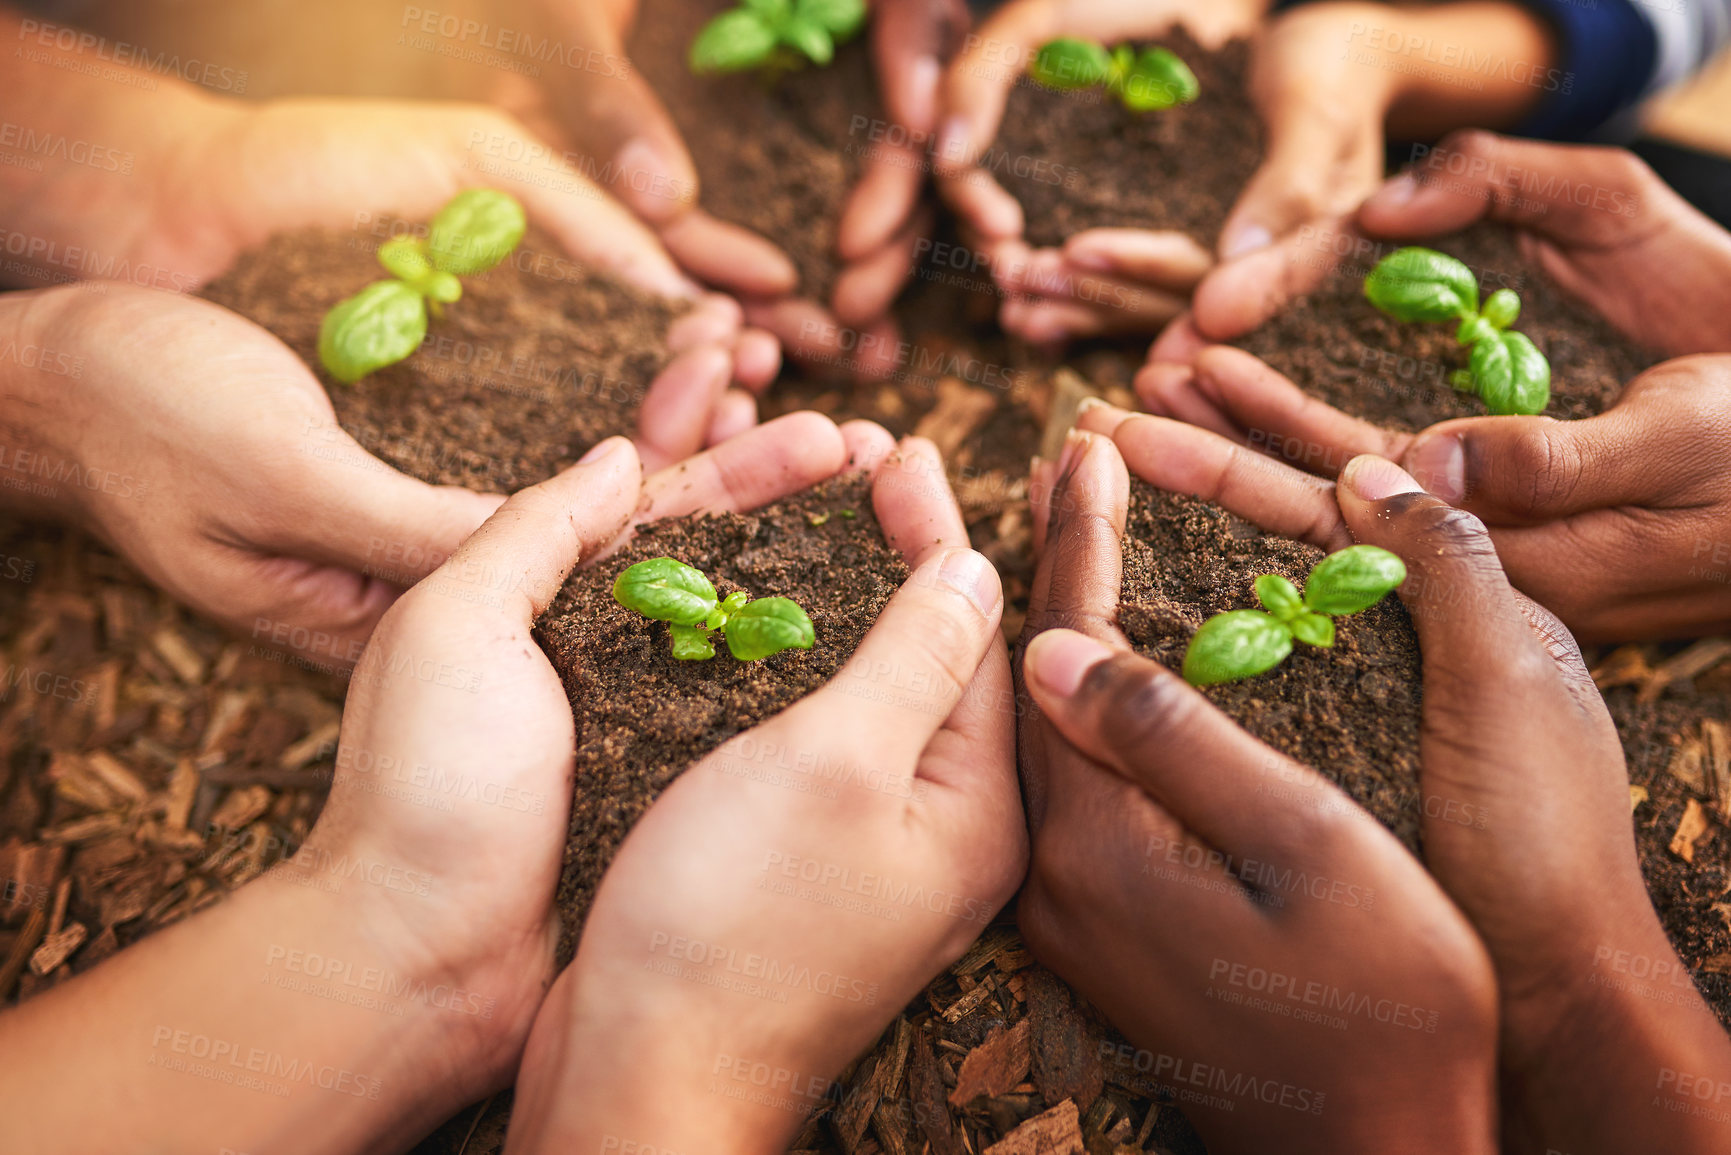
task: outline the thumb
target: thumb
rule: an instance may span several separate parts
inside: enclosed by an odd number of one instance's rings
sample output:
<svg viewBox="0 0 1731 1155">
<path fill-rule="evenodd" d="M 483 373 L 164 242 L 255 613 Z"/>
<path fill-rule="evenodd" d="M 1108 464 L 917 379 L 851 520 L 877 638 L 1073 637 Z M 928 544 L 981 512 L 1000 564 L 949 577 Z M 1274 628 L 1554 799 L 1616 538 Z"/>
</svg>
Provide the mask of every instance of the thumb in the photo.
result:
<svg viewBox="0 0 1731 1155">
<path fill-rule="evenodd" d="M 501 605 L 504 615 L 526 625 L 541 613 L 580 559 L 594 556 L 623 532 L 638 504 L 642 487 L 642 470 L 635 450 L 627 439 L 615 436 L 594 447 L 580 462 L 552 478 L 514 494 L 439 567 L 434 576 L 461 596 L 462 589 L 484 590 L 488 598 L 483 604 Z"/>
<path fill-rule="evenodd" d="M 1500 416 L 1462 419 L 1440 423 L 1415 437 L 1401 459 L 1406 469 L 1431 495 L 1463 508 L 1500 527 L 1543 523 L 1610 506 L 1647 503 L 1655 493 L 1654 472 L 1672 464 L 1644 451 L 1649 438 L 1629 406 L 1579 421 L 1561 421 L 1547 417 Z"/>
<path fill-rule="evenodd" d="M 582 151 L 606 166 L 603 183 L 639 217 L 657 228 L 671 223 L 695 205 L 698 192 L 698 176 L 683 139 L 660 101 L 639 72 L 634 69 L 622 76 L 589 81 L 581 95 L 568 87 L 557 96 L 561 116 Z"/>
<path fill-rule="evenodd" d="M 282 553 L 348 569 L 402 588 L 415 584 L 444 562 L 505 500 L 500 495 L 477 493 L 458 486 L 436 486 L 405 476 L 352 444 L 354 471 L 326 468 L 305 472 L 308 485 L 282 534 L 265 544 Z M 306 509 L 317 510 L 317 517 L 304 517 Z"/>
<path fill-rule="evenodd" d="M 1335 195 L 1337 161 L 1349 150 L 1351 142 L 1341 136 L 1354 130 L 1340 122 L 1340 116 L 1295 115 L 1278 112 L 1270 118 L 1267 155 L 1239 198 L 1220 234 L 1219 249 L 1222 260 L 1229 261 L 1264 248 L 1306 223 L 1331 214 Z M 1380 139 L 1379 130 L 1372 128 L 1371 139 Z"/>
</svg>

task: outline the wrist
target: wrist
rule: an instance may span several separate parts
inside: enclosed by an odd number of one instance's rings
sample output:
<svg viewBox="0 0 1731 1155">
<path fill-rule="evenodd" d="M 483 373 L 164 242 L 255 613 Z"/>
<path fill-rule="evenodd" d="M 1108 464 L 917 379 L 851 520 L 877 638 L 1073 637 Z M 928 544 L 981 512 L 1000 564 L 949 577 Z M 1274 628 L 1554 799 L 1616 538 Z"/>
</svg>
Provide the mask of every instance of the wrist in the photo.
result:
<svg viewBox="0 0 1731 1155">
<path fill-rule="evenodd" d="M 576 962 L 554 983 L 522 1062 L 514 1127 L 520 1144 L 507 1153 L 602 1149 L 609 1140 L 680 1152 L 718 1151 L 780 1155 L 812 1114 L 829 1104 L 832 1072 L 767 1040 L 748 1041 L 716 1020 L 712 1008 L 676 996 L 632 1001 L 629 976 L 583 976 Z"/>
<path fill-rule="evenodd" d="M 85 520 L 87 514 L 86 487 L 80 483 L 85 471 L 69 433 L 76 424 L 66 419 L 71 399 L 83 382 L 88 367 L 66 327 L 54 323 L 80 288 L 67 286 L 0 295 L 0 506 L 19 513 Z"/>
</svg>

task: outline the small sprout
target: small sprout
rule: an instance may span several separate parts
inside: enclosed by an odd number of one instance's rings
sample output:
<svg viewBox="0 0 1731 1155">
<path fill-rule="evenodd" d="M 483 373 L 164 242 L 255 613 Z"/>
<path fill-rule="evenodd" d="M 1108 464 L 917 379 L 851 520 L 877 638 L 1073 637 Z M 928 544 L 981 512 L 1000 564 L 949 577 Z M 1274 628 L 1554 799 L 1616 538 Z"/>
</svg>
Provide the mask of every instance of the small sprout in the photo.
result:
<svg viewBox="0 0 1731 1155">
<path fill-rule="evenodd" d="M 376 258 L 395 280 L 375 282 L 333 307 L 322 321 L 319 339 L 320 361 L 337 380 L 349 384 L 410 356 L 426 337 L 429 310 L 438 318 L 443 305 L 455 303 L 463 296 L 459 276 L 472 276 L 494 267 L 514 249 L 526 231 L 526 218 L 520 204 L 507 194 L 489 189 L 472 189 L 456 195 L 433 220 L 428 238 L 394 237 L 381 245 Z"/>
<path fill-rule="evenodd" d="M 1336 638 L 1333 618 L 1364 611 L 1406 580 L 1405 566 L 1397 556 L 1376 546 L 1356 545 L 1329 555 L 1312 570 L 1302 594 L 1290 581 L 1279 575 L 1267 574 L 1257 577 L 1253 589 L 1266 611 L 1236 610 L 1213 615 L 1197 630 L 1185 654 L 1181 673 L 1192 685 L 1202 686 L 1243 679 L 1272 670 L 1290 654 L 1294 639 L 1319 648 L 1331 648 Z"/>
<path fill-rule="evenodd" d="M 740 7 L 721 13 L 704 26 L 691 45 L 688 64 L 694 73 L 725 73 L 762 69 L 773 72 L 797 66 L 804 59 L 823 67 L 832 61 L 836 45 L 847 42 L 859 31 L 867 15 L 865 0 L 745 0 Z"/>
<path fill-rule="evenodd" d="M 812 513 L 807 515 L 806 519 L 809 525 L 814 528 L 821 527 L 829 521 L 832 515 L 828 510 L 821 513 Z"/>
<path fill-rule="evenodd" d="M 673 558 L 661 557 L 638 562 L 621 572 L 614 584 L 613 595 L 617 603 L 650 619 L 669 622 L 673 657 L 679 660 L 708 660 L 715 656 L 714 633 L 721 633 L 733 658 L 742 661 L 755 661 L 792 648 L 809 649 L 815 644 L 815 630 L 806 612 L 792 600 L 778 596 L 753 600 L 746 591 L 736 591 L 719 600 L 713 585 L 700 571 Z"/>
<path fill-rule="evenodd" d="M 1133 112 L 1157 111 L 1197 100 L 1200 87 L 1194 74 L 1178 56 L 1163 47 L 1146 48 L 1138 54 L 1132 46 L 1123 43 L 1110 51 L 1095 41 L 1066 37 L 1047 41 L 1029 64 L 1029 73 L 1036 82 L 1057 90 L 1078 90 L 1103 86 Z"/>
<path fill-rule="evenodd" d="M 1551 371 L 1544 356 L 1526 335 L 1507 330 L 1520 314 L 1519 296 L 1508 288 L 1496 290 L 1479 308 L 1476 278 L 1465 264 L 1444 254 L 1417 246 L 1398 250 L 1382 260 L 1365 279 L 1364 294 L 1376 308 L 1401 322 L 1458 322 L 1456 342 L 1469 348 L 1469 368 L 1452 372 L 1449 381 L 1455 388 L 1478 395 L 1494 415 L 1533 415 L 1542 412 L 1549 400 Z"/>
<path fill-rule="evenodd" d="M 838 516 L 845 520 L 853 520 L 857 518 L 858 514 L 853 508 L 845 508 L 839 511 Z"/>
</svg>

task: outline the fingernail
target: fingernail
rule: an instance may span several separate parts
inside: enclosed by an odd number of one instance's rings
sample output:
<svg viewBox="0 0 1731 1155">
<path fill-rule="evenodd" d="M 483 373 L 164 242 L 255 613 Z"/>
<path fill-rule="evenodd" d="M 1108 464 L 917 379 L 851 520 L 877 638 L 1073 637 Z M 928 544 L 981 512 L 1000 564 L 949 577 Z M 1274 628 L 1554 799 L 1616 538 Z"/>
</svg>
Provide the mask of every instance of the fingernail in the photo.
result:
<svg viewBox="0 0 1731 1155">
<path fill-rule="evenodd" d="M 1114 267 L 1108 253 L 1085 241 L 1073 243 L 1065 248 L 1064 257 L 1067 263 L 1077 268 L 1099 272 L 1108 272 Z"/>
<path fill-rule="evenodd" d="M 965 153 L 968 134 L 968 122 L 966 117 L 959 115 L 948 118 L 944 123 L 939 134 L 936 150 L 938 157 L 945 161 L 960 164 L 966 161 Z"/>
<path fill-rule="evenodd" d="M 1372 455 L 1360 455 L 1349 462 L 1342 476 L 1342 482 L 1358 496 L 1366 501 L 1379 501 L 1400 494 L 1422 492 L 1423 488 L 1399 466 L 1383 458 Z"/>
<path fill-rule="evenodd" d="M 1451 504 L 1458 504 L 1463 499 L 1465 488 L 1464 465 L 1464 448 L 1458 437 L 1447 435 L 1439 435 L 1419 439 L 1404 456 L 1404 464 L 1425 490 Z"/>
<path fill-rule="evenodd" d="M 984 556 L 970 549 L 956 549 L 948 552 L 943 558 L 938 575 L 943 582 L 967 598 L 983 616 L 990 616 L 1001 596 L 1001 584 L 995 569 Z"/>
<path fill-rule="evenodd" d="M 1076 466 L 1086 451 L 1090 435 L 1085 431 L 1073 428 L 1066 433 L 1064 444 L 1057 463 L 1057 472 L 1060 477 L 1068 475 Z"/>
<path fill-rule="evenodd" d="M 915 130 L 928 129 L 937 107 L 938 90 L 942 74 L 942 64 L 935 56 L 924 55 L 915 59 L 909 67 L 906 75 L 907 101 L 907 113 L 911 123 L 908 127 Z"/>
<path fill-rule="evenodd" d="M 1027 657 L 1034 679 L 1056 696 L 1067 698 L 1075 694 L 1088 670 L 1113 654 L 1109 648 L 1092 638 L 1074 631 L 1060 629 L 1043 632 L 1031 642 Z"/>
<path fill-rule="evenodd" d="M 1273 239 L 1269 230 L 1261 225 L 1250 225 L 1237 230 L 1222 248 L 1223 259 L 1231 260 L 1267 246 Z"/>
<path fill-rule="evenodd" d="M 631 443 L 626 438 L 619 436 L 613 436 L 595 445 L 579 459 L 578 464 L 583 465 L 592 465 L 612 456 Z"/>
<path fill-rule="evenodd" d="M 1082 399 L 1078 404 L 1077 413 L 1078 417 L 1095 408 L 1110 405 L 1105 399 L 1098 396 L 1090 395 Z"/>
<path fill-rule="evenodd" d="M 1418 189 L 1416 178 L 1409 172 L 1403 172 L 1392 178 L 1368 198 L 1365 207 L 1376 209 L 1393 209 L 1401 207 L 1411 201 Z"/>
</svg>

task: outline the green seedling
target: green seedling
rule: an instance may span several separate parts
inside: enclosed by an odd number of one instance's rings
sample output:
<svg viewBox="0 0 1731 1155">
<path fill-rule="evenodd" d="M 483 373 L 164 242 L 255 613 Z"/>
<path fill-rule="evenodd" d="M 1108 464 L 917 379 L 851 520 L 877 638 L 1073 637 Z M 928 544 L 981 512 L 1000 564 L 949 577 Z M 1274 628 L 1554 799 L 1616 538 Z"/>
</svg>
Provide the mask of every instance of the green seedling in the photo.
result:
<svg viewBox="0 0 1731 1155">
<path fill-rule="evenodd" d="M 1302 594 L 1286 577 L 1269 574 L 1258 576 L 1253 587 L 1265 610 L 1235 610 L 1213 615 L 1195 633 L 1185 655 L 1181 673 L 1191 685 L 1202 686 L 1250 678 L 1274 668 L 1290 654 L 1295 640 L 1317 647 L 1332 647 L 1336 636 L 1333 618 L 1358 613 L 1374 605 L 1406 579 L 1405 566 L 1395 554 L 1375 546 L 1355 545 L 1328 556 L 1311 571 Z"/>
<path fill-rule="evenodd" d="M 823 67 L 832 61 L 836 45 L 847 42 L 859 31 L 867 15 L 865 0 L 743 0 L 741 6 L 714 17 L 699 33 L 690 47 L 689 66 L 694 73 L 727 73 L 760 69 L 772 73 L 789 70 L 807 61 Z"/>
<path fill-rule="evenodd" d="M 673 658 L 681 660 L 706 660 L 715 657 L 713 634 L 721 633 L 733 658 L 743 661 L 755 661 L 791 648 L 810 649 L 815 641 L 815 630 L 806 612 L 792 600 L 781 597 L 753 599 L 745 591 L 736 591 L 720 599 L 710 580 L 696 568 L 666 556 L 638 562 L 624 570 L 615 581 L 612 594 L 619 604 L 650 619 L 670 623 Z"/>
<path fill-rule="evenodd" d="M 1518 295 L 1506 287 L 1493 292 L 1479 308 L 1477 279 L 1465 264 L 1444 254 L 1420 246 L 1399 249 L 1379 262 L 1365 280 L 1365 296 L 1381 311 L 1401 322 L 1457 322 L 1456 342 L 1469 347 L 1469 368 L 1454 371 L 1449 379 L 1454 388 L 1479 396 L 1493 415 L 1535 415 L 1542 412 L 1549 400 L 1551 371 L 1546 358 L 1526 335 L 1508 329 L 1521 312 Z"/>
<path fill-rule="evenodd" d="M 489 189 L 472 189 L 458 194 L 434 217 L 427 237 L 394 237 L 378 247 L 377 260 L 395 279 L 376 282 L 334 306 L 323 318 L 317 347 L 322 364 L 337 380 L 351 385 L 370 373 L 410 357 L 426 337 L 429 316 L 442 317 L 442 308 L 462 298 L 461 277 L 477 275 L 497 265 L 517 246 L 527 228 L 523 207 L 507 194 Z"/>
<path fill-rule="evenodd" d="M 1138 52 L 1127 43 L 1110 50 L 1095 41 L 1065 37 L 1046 42 L 1029 64 L 1029 73 L 1036 82 L 1053 89 L 1074 90 L 1102 87 L 1119 98 L 1125 107 L 1135 112 L 1157 111 L 1197 100 L 1200 86 L 1193 72 L 1176 54 L 1158 46 Z"/>
</svg>

